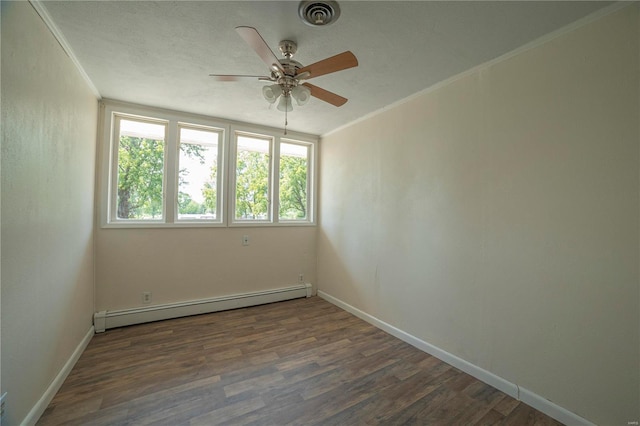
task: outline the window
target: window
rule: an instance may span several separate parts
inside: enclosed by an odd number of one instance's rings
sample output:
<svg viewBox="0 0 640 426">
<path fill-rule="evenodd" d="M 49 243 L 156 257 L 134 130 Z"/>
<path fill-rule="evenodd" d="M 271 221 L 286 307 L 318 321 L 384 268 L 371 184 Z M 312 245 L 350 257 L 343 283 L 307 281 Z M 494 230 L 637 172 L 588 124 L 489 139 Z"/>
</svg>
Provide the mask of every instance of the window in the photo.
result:
<svg viewBox="0 0 640 426">
<path fill-rule="evenodd" d="M 188 221 L 201 220 L 217 220 L 220 209 L 220 185 L 218 160 L 221 146 L 220 141 L 222 132 L 210 129 L 189 127 L 181 125 L 179 129 L 179 157 L 177 209 L 179 221 L 184 220 Z"/>
<path fill-rule="evenodd" d="M 102 227 L 173 227 L 315 225 L 315 164 L 317 141 L 314 137 L 295 133 L 283 138 L 280 131 L 253 126 L 233 124 L 200 116 L 132 105 L 114 101 L 103 101 L 103 128 L 100 173 L 100 214 Z"/>
<path fill-rule="evenodd" d="M 279 177 L 279 219 L 293 221 L 308 220 L 308 207 L 309 203 L 308 196 L 309 192 L 308 188 L 309 180 L 309 145 L 305 145 L 296 143 L 282 142 L 280 146 Z"/>
<path fill-rule="evenodd" d="M 241 132 L 236 132 L 234 144 L 233 218 L 235 224 L 245 224 L 265 222 L 274 223 L 311 223 L 309 208 L 312 204 L 310 194 L 312 154 L 313 144 L 308 142 L 289 140 Z M 276 219 L 272 219 L 273 211 L 277 212 Z"/>
<path fill-rule="evenodd" d="M 235 203 L 234 216 L 237 221 L 250 220 L 266 221 L 270 219 L 269 211 L 271 202 L 270 191 L 270 171 L 271 149 L 272 143 L 271 139 L 238 134 L 236 138 L 235 179 Z"/>
<path fill-rule="evenodd" d="M 117 152 L 117 177 L 116 206 L 117 218 L 123 220 L 162 220 L 164 215 L 163 202 L 165 140 L 166 128 L 166 123 L 151 122 L 139 120 L 127 119 L 118 117 L 116 125 L 118 129 Z"/>
</svg>

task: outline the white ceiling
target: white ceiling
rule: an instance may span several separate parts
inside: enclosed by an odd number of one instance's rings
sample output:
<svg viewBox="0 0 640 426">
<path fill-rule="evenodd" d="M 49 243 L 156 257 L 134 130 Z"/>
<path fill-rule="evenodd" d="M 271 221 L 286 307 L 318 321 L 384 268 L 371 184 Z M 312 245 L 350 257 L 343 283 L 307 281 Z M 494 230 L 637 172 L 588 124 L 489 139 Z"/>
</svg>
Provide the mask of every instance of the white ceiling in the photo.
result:
<svg viewBox="0 0 640 426">
<path fill-rule="evenodd" d="M 41 3 L 102 97 L 274 127 L 282 127 L 285 115 L 263 100 L 260 81 L 218 82 L 209 77 L 209 73 L 268 75 L 267 67 L 234 30 L 239 25 L 255 27 L 279 58 L 278 42 L 287 38 L 299 43 L 295 59 L 305 66 L 350 49 L 359 60 L 359 67 L 319 77 L 309 82 L 350 99 L 345 105 L 338 108 L 314 98 L 306 105 L 289 113 L 289 130 L 321 135 L 512 50 L 594 12 L 611 3 L 587 1 L 498 2 L 364 1 L 340 1 L 341 16 L 334 24 L 324 27 L 311 27 L 301 22 L 297 15 L 298 1 L 46 1 Z"/>
</svg>

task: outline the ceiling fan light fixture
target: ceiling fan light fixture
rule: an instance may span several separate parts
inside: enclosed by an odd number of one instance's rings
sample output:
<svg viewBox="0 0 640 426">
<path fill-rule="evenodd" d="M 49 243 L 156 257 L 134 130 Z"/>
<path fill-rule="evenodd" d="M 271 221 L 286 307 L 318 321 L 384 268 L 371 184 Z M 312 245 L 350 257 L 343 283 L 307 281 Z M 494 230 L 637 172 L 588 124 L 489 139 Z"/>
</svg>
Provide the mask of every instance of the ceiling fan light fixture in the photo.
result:
<svg viewBox="0 0 640 426">
<path fill-rule="evenodd" d="M 340 15 L 340 7 L 336 1 L 324 0 L 312 1 L 301 1 L 298 8 L 298 12 L 299 16 L 304 23 L 311 26 L 315 26 L 315 27 L 328 25 L 336 21 Z"/>
<path fill-rule="evenodd" d="M 284 112 L 289 112 L 293 111 L 293 108 L 290 94 L 283 94 L 280 98 L 280 100 L 277 106 L 277 110 Z"/>
<path fill-rule="evenodd" d="M 294 87 L 291 91 L 291 96 L 295 99 L 298 106 L 302 106 L 306 104 L 310 99 L 311 95 L 311 91 L 308 87 L 301 85 Z"/>
<path fill-rule="evenodd" d="M 281 86 L 277 84 L 273 84 L 273 85 L 264 86 L 262 90 L 264 98 L 270 103 L 273 104 L 282 94 L 282 90 Z"/>
</svg>

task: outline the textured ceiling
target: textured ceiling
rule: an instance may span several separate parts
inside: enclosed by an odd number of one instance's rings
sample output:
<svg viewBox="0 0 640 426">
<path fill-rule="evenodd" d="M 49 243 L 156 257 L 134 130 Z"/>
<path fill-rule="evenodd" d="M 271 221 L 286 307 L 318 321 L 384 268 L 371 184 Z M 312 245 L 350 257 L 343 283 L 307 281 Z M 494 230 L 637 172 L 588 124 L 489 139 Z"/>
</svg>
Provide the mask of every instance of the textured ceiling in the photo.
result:
<svg viewBox="0 0 640 426">
<path fill-rule="evenodd" d="M 255 27 L 279 58 L 278 42 L 287 38 L 299 43 L 295 60 L 307 65 L 350 49 L 359 60 L 359 67 L 311 79 L 311 83 L 350 99 L 345 105 L 338 108 L 314 98 L 303 107 L 297 107 L 289 115 L 289 129 L 321 135 L 471 68 L 499 56 L 596 11 L 611 3 L 573 1 L 513 2 L 341 1 L 341 17 L 331 26 L 316 28 L 302 23 L 297 14 L 298 1 L 176 1 L 46 1 L 41 3 L 102 97 L 274 127 L 283 126 L 285 115 L 263 100 L 260 81 L 218 82 L 209 77 L 209 73 L 268 75 L 267 67 L 233 29 L 240 25 Z"/>
</svg>

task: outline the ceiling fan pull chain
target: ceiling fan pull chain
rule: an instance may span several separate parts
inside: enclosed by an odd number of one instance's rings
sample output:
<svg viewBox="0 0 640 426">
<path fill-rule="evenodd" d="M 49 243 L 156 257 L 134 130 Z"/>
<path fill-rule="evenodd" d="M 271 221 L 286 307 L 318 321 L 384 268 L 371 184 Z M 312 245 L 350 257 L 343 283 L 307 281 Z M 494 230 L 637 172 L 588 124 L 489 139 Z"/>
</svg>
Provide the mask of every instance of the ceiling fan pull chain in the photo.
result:
<svg viewBox="0 0 640 426">
<path fill-rule="evenodd" d="M 285 105 L 285 122 L 284 131 L 284 135 L 287 135 L 288 116 L 288 105 Z M 285 97 L 285 102 L 288 103 L 289 99 L 289 97 Z"/>
</svg>

